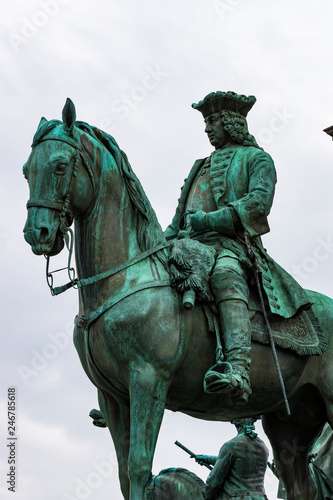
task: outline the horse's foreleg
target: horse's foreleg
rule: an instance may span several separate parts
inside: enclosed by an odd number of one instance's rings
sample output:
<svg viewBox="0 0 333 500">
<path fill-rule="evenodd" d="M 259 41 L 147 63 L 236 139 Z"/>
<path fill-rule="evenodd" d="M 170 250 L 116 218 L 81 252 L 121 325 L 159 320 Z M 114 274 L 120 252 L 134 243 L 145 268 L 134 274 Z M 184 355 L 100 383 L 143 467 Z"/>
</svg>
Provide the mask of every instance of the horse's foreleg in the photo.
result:
<svg viewBox="0 0 333 500">
<path fill-rule="evenodd" d="M 125 500 L 129 500 L 130 490 L 130 486 L 128 472 L 128 464 L 130 425 L 130 421 L 129 408 L 128 404 L 122 403 L 118 401 L 114 398 L 99 391 L 99 403 L 101 411 L 110 431 L 116 451 L 118 463 L 119 475 L 121 490 Z"/>
<path fill-rule="evenodd" d="M 146 500 L 148 487 L 151 477 L 152 463 L 157 439 L 164 412 L 167 387 L 167 383 L 161 379 L 151 365 L 147 365 L 131 367 L 130 381 L 130 423 L 131 421 L 130 438 L 129 469 L 130 485 L 130 500 Z"/>
</svg>

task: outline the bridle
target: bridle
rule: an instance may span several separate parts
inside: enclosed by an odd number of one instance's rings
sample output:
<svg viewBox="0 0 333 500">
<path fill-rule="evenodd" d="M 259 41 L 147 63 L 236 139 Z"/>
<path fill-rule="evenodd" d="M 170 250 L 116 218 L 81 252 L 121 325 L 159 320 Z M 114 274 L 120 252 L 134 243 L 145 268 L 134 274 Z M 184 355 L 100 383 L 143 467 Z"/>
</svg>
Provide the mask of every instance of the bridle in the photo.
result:
<svg viewBox="0 0 333 500">
<path fill-rule="evenodd" d="M 56 288 L 53 287 L 53 274 L 60 271 L 67 269 L 68 275 L 70 282 L 66 289 L 77 286 L 77 281 L 75 277 L 75 270 L 71 265 L 71 261 L 73 252 L 74 240 L 74 234 L 70 227 L 74 218 L 72 213 L 69 208 L 71 197 L 71 189 L 74 180 L 77 176 L 80 158 L 88 173 L 92 184 L 94 196 L 96 198 L 96 191 L 94 174 L 90 164 L 90 160 L 86 154 L 78 144 L 70 138 L 66 138 L 58 136 L 50 136 L 33 143 L 32 148 L 45 141 L 53 140 L 66 143 L 75 148 L 76 152 L 74 162 L 71 162 L 72 166 L 71 171 L 67 177 L 67 185 L 64 190 L 65 194 L 62 201 L 58 201 L 38 199 L 29 199 L 27 203 L 27 209 L 33 207 L 46 208 L 60 212 L 60 220 L 59 229 L 63 235 L 69 253 L 67 267 L 51 271 L 49 270 L 50 260 L 50 255 L 44 255 L 46 259 L 46 279 L 52 295 L 56 295 Z"/>
<path fill-rule="evenodd" d="M 60 223 L 59 228 L 63 235 L 69 252 L 67 267 L 62 268 L 52 271 L 49 270 L 50 256 L 45 255 L 46 261 L 46 280 L 52 295 L 57 295 L 72 287 L 77 288 L 90 285 L 115 274 L 119 272 L 172 245 L 172 242 L 162 242 L 147 250 L 138 254 L 138 255 L 122 264 L 94 276 L 78 280 L 75 276 L 75 270 L 71 265 L 74 242 L 74 234 L 70 226 L 73 220 L 73 215 L 69 209 L 71 197 L 71 189 L 73 180 L 77 175 L 80 157 L 91 179 L 95 200 L 97 195 L 94 173 L 86 154 L 76 142 L 70 138 L 65 138 L 58 136 L 49 137 L 41 139 L 32 145 L 32 148 L 44 141 L 53 140 L 63 142 L 68 144 L 76 149 L 76 153 L 72 168 L 71 173 L 68 177 L 64 198 L 62 202 L 58 201 L 33 199 L 29 199 L 27 203 L 27 208 L 33 207 L 48 208 L 60 212 Z M 53 287 L 53 274 L 67 269 L 69 280 L 67 284 L 57 287 Z"/>
</svg>

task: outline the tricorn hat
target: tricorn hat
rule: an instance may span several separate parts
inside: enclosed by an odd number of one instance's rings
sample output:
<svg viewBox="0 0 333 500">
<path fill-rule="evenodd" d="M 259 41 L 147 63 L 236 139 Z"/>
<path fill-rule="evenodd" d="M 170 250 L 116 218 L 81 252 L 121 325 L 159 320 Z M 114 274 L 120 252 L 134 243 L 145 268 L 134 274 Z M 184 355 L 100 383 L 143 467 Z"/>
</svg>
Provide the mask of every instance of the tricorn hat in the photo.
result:
<svg viewBox="0 0 333 500">
<path fill-rule="evenodd" d="M 202 113 L 204 118 L 214 113 L 222 111 L 232 111 L 238 113 L 243 116 L 246 117 L 248 113 L 256 101 L 255 96 L 251 96 L 239 95 L 231 91 L 226 92 L 216 91 L 218 92 L 213 92 L 205 96 L 203 100 L 199 101 L 199 103 L 193 103 L 192 107 L 198 110 Z"/>
</svg>

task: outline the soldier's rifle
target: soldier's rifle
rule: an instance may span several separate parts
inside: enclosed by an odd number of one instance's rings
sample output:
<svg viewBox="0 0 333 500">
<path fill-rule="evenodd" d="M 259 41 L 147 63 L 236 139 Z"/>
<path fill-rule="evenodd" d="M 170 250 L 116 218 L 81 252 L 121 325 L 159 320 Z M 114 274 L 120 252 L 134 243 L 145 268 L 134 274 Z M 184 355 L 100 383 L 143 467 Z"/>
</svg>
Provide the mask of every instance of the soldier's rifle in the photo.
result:
<svg viewBox="0 0 333 500">
<path fill-rule="evenodd" d="M 186 447 L 179 442 L 180 441 L 175 441 L 175 445 L 176 445 L 182 449 L 184 451 L 189 454 L 191 458 L 197 459 L 197 455 L 195 454 Z M 210 470 L 214 469 L 213 468 L 212 466 L 208 464 L 203 461 L 200 461 L 196 463 L 198 463 L 206 467 Z"/>
</svg>

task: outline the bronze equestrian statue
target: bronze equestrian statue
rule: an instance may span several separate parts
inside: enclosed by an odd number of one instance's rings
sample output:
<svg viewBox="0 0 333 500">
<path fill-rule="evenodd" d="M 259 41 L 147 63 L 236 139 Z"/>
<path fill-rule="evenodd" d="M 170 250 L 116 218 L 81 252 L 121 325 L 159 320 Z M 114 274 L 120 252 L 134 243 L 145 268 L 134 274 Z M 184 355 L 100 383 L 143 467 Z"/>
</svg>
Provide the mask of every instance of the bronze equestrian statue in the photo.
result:
<svg viewBox="0 0 333 500">
<path fill-rule="evenodd" d="M 122 494 L 126 500 L 146 500 L 151 491 L 151 469 L 157 438 L 165 409 L 182 412 L 200 419 L 226 421 L 249 416 L 261 416 L 265 431 L 271 441 L 278 470 L 287 490 L 288 500 L 314 500 L 316 492 L 308 470 L 307 453 L 326 421 L 333 425 L 333 348 L 331 335 L 333 314 L 333 300 L 319 293 L 289 288 L 289 299 L 280 294 L 280 283 L 272 272 L 272 282 L 263 283 L 266 291 L 275 286 L 273 297 L 265 296 L 266 305 L 278 304 L 282 313 L 287 306 L 285 317 L 312 303 L 311 311 L 302 311 L 287 320 L 276 314 L 269 314 L 291 413 L 287 415 L 262 316 L 250 296 L 248 309 L 252 327 L 251 365 L 250 369 L 247 305 L 244 301 L 230 297 L 242 311 L 241 323 L 247 325 L 240 341 L 239 326 L 230 320 L 230 338 L 235 325 L 238 355 L 233 362 L 230 343 L 226 342 L 227 357 L 234 365 L 231 383 L 243 400 L 239 402 L 232 392 L 204 392 L 203 381 L 206 373 L 215 362 L 216 340 L 211 330 L 212 318 L 205 304 L 197 302 L 192 310 L 182 309 L 182 298 L 171 284 L 168 261 L 172 239 L 167 241 L 148 200 L 124 153 L 113 138 L 85 122 L 77 121 L 73 102 L 67 100 L 61 121 L 42 118 L 33 140 L 32 151 L 23 170 L 29 184 L 28 217 L 23 233 L 34 254 L 47 256 L 47 273 L 51 290 L 55 294 L 73 286 L 78 289 L 79 307 L 74 330 L 74 342 L 84 369 L 98 391 L 100 408 L 116 448 Z M 247 294 L 245 283 L 251 290 L 250 271 L 246 266 L 242 234 L 244 228 L 249 229 L 251 245 L 270 279 L 271 261 L 260 245 L 258 237 L 269 229 L 266 220 L 273 194 L 274 177 L 261 181 L 271 199 L 258 204 L 250 221 L 251 196 L 243 210 L 240 195 L 249 196 L 251 191 L 240 190 L 236 179 L 246 183 L 251 173 L 251 159 L 262 158 L 259 163 L 273 172 L 272 162 L 248 135 L 251 145 L 236 141 L 227 148 L 236 155 L 224 158 L 224 149 L 215 151 L 217 182 L 211 191 L 221 190 L 222 166 L 239 169 L 239 176 L 233 179 L 234 193 L 223 206 L 206 205 L 214 213 L 190 215 L 190 223 L 194 231 L 209 228 L 223 236 L 224 227 L 215 212 L 227 210 L 228 232 L 222 239 L 220 260 L 228 259 L 228 272 L 241 273 L 237 294 Z M 69 262 L 69 284 L 59 287 L 54 286 L 50 260 L 63 249 L 65 239 L 72 254 L 71 225 L 75 226 L 75 251 L 77 279 Z M 204 160 L 200 168 L 208 180 L 207 166 Z M 242 122 L 245 108 L 235 110 Z M 244 162 L 239 155 L 240 146 L 244 152 Z M 236 367 L 241 365 L 244 371 L 239 374 Z M 223 179 L 230 181 L 231 170 Z M 230 380 L 222 380 L 223 385 L 228 386 Z M 230 248 L 224 248 L 227 241 L 231 242 Z M 254 196 L 253 204 L 261 200 Z M 213 132 L 208 133 L 215 143 Z"/>
</svg>

